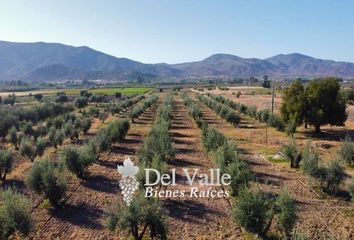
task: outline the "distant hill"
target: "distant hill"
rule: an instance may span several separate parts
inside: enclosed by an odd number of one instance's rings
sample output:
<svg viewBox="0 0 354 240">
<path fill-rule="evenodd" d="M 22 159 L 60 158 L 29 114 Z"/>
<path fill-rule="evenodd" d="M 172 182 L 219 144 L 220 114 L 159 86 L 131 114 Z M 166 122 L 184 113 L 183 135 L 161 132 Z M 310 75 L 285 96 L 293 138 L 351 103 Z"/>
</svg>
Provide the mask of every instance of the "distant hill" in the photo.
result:
<svg viewBox="0 0 354 240">
<path fill-rule="evenodd" d="M 43 80 L 57 80 L 66 79 L 89 78 L 115 78 L 119 79 L 132 72 L 145 72 L 158 75 L 164 77 L 172 75 L 178 77 L 179 71 L 168 66 L 164 66 L 151 64 L 145 64 L 125 58 L 118 58 L 95 50 L 88 47 L 76 47 L 55 43 L 46 43 L 42 42 L 32 43 L 19 43 L 0 41 L 0 79 L 18 79 L 16 78 Z"/>
<path fill-rule="evenodd" d="M 201 61 L 176 64 L 146 64 L 125 58 L 118 58 L 95 50 L 85 46 L 81 47 L 76 47 L 55 43 L 46 43 L 42 42 L 30 43 L 20 43 L 0 41 L 0 80 L 15 80 L 19 79 L 30 80 L 56 80 L 79 79 L 85 78 L 91 79 L 131 80 L 138 76 L 150 79 L 175 79 L 187 77 L 246 77 L 268 75 L 274 78 L 289 78 L 302 77 L 311 78 L 323 76 L 354 77 L 354 63 L 342 62 L 318 59 L 308 56 L 296 53 L 290 54 L 281 54 L 266 59 L 248 58 L 242 58 L 237 56 L 226 54 L 215 54 Z"/>
</svg>

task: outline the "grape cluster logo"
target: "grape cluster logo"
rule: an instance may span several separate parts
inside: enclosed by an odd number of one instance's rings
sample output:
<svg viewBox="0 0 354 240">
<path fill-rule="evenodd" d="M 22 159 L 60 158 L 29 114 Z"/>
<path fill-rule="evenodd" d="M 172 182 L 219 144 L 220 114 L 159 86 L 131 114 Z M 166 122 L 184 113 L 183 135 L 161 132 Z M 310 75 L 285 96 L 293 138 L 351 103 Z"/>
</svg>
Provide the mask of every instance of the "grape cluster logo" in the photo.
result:
<svg viewBox="0 0 354 240">
<path fill-rule="evenodd" d="M 128 207 L 133 199 L 134 192 L 138 189 L 139 182 L 136 181 L 135 176 L 138 172 L 139 171 L 139 167 L 135 166 L 133 162 L 130 158 L 125 159 L 123 163 L 123 166 L 119 166 L 118 164 L 117 168 L 118 172 L 122 175 L 122 179 L 119 181 L 119 185 L 122 190 L 123 200 L 127 203 Z"/>
</svg>

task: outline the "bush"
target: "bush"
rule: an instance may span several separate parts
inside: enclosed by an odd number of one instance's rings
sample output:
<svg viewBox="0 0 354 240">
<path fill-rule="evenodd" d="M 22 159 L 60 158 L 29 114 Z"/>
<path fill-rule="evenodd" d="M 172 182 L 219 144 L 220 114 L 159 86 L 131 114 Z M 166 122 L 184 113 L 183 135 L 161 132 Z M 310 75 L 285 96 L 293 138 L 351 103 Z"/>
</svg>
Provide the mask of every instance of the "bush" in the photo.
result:
<svg viewBox="0 0 354 240">
<path fill-rule="evenodd" d="M 342 142 L 340 149 L 338 150 L 338 154 L 341 159 L 350 165 L 354 165 L 354 145 L 352 142 L 350 137 L 348 136 L 346 136 L 344 140 Z"/>
<path fill-rule="evenodd" d="M 33 191 L 38 194 L 44 193 L 46 198 L 48 198 L 52 206 L 58 206 L 63 198 L 65 194 L 66 190 L 66 180 L 65 175 L 62 170 L 62 167 L 46 159 L 36 162 L 35 162 L 30 170 L 28 175 L 26 179 L 26 185 Z"/>
<path fill-rule="evenodd" d="M 160 239 L 167 239 L 167 227 L 165 223 L 165 214 L 157 199 L 149 198 L 145 198 L 141 192 L 139 195 L 135 197 L 131 204 L 128 206 L 124 203 L 118 202 L 114 205 L 112 209 L 108 211 L 106 221 L 106 227 L 112 231 L 115 231 L 118 227 L 124 230 L 128 229 L 135 240 L 142 240 L 148 229 L 149 231 L 151 240 L 155 238 Z"/>
<path fill-rule="evenodd" d="M 217 131 L 216 129 L 212 128 L 207 128 L 207 129 L 203 135 L 202 141 L 205 148 L 208 152 L 213 151 L 215 151 L 217 148 L 225 143 L 227 139 L 226 138 L 223 134 Z"/>
<path fill-rule="evenodd" d="M 13 157 L 12 153 L 8 150 L 0 150 L 0 180 L 5 181 L 6 177 L 7 174 L 11 172 L 13 164 Z"/>
<path fill-rule="evenodd" d="M 231 190 L 231 195 L 234 196 L 238 196 L 241 191 L 245 188 L 248 187 L 248 183 L 253 177 L 253 176 L 249 167 L 244 161 L 239 160 L 229 164 L 226 170 L 227 173 L 230 174 L 231 178 L 231 182 L 230 186 Z"/>
<path fill-rule="evenodd" d="M 217 149 L 214 154 L 215 156 L 214 158 L 221 172 L 224 173 L 228 165 L 239 160 L 238 150 L 233 141 L 229 140 L 230 141 L 227 141 L 218 148 Z"/>
<path fill-rule="evenodd" d="M 233 217 L 235 221 L 249 232 L 260 235 L 261 236 L 265 235 L 266 228 L 270 220 L 271 216 L 271 204 L 269 200 L 265 196 L 262 192 L 256 191 L 258 192 L 252 192 L 245 187 L 239 194 L 237 201 L 233 210 Z"/>
<path fill-rule="evenodd" d="M 295 202 L 291 197 L 288 192 L 284 191 L 279 194 L 279 195 L 276 200 L 275 205 L 276 220 L 280 229 L 284 234 L 285 239 L 289 239 L 289 238 L 294 227 L 297 219 L 297 208 Z"/>
<path fill-rule="evenodd" d="M 328 193 L 332 193 L 337 191 L 340 184 L 344 181 L 345 177 L 345 173 L 344 168 L 341 164 L 339 160 L 333 160 L 328 166 L 324 166 L 324 164 L 316 151 L 306 146 L 304 153 L 302 170 L 306 173 L 315 180 L 316 180 L 320 187 L 323 192 Z"/>
<path fill-rule="evenodd" d="M 25 138 L 23 139 L 22 139 L 19 150 L 21 155 L 28 158 L 33 162 L 35 158 L 37 155 L 36 147 L 34 145 L 29 139 Z"/>
<path fill-rule="evenodd" d="M 42 157 L 45 151 L 45 149 L 47 146 L 47 141 L 43 138 L 39 138 L 36 143 L 35 145 L 36 151 L 36 155 L 40 157 Z"/>
<path fill-rule="evenodd" d="M 18 150 L 19 149 L 20 139 L 19 134 L 18 136 L 16 127 L 12 127 L 9 131 L 6 138 L 7 138 L 7 141 L 12 144 L 15 148 L 15 150 Z"/>
<path fill-rule="evenodd" d="M 92 123 L 91 124 L 91 119 L 89 118 L 84 118 L 82 122 L 81 129 L 82 130 L 85 135 L 91 127 Z"/>
<path fill-rule="evenodd" d="M 74 105 L 78 108 L 80 109 L 86 107 L 88 105 L 87 100 L 85 97 L 77 97 L 74 102 Z"/>
<path fill-rule="evenodd" d="M 68 170 L 75 174 L 80 178 L 81 178 L 85 177 L 87 173 L 87 169 L 95 160 L 95 155 L 93 151 L 89 146 L 85 146 L 79 149 L 74 147 L 69 146 L 65 148 L 60 152 L 59 157 L 62 162 L 67 166 Z"/>
<path fill-rule="evenodd" d="M 299 151 L 296 143 L 295 140 L 291 140 L 293 141 L 289 144 L 284 146 L 283 152 L 285 156 L 291 163 L 291 168 L 299 168 L 300 164 L 300 162 L 302 159 L 302 153 Z"/>
<path fill-rule="evenodd" d="M 9 239 L 10 235 L 17 231 L 24 236 L 28 236 L 31 231 L 33 227 L 31 216 L 31 204 L 30 200 L 23 195 L 17 192 L 16 190 L 10 188 L 0 193 L 0 239 Z"/>
</svg>

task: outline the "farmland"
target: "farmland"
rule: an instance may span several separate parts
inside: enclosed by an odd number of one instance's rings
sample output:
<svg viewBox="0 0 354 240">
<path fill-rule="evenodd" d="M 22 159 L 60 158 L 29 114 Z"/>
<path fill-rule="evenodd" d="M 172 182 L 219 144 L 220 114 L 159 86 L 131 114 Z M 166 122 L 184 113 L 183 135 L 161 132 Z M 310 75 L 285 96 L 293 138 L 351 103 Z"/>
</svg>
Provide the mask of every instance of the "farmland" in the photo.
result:
<svg viewBox="0 0 354 240">
<path fill-rule="evenodd" d="M 17 226 L 13 228 L 0 228 L 0 237 L 20 239 L 27 235 L 32 239 L 130 239 L 141 234 L 148 239 L 252 239 L 256 236 L 272 239 L 282 239 L 289 236 L 304 236 L 298 239 L 353 239 L 354 207 L 348 192 L 349 181 L 354 172 L 352 166 L 344 166 L 346 177 L 334 193 L 322 191 L 313 178 L 299 168 L 290 168 L 290 161 L 278 153 L 294 140 L 301 150 L 310 142 L 327 164 L 335 159 L 346 135 L 353 138 L 354 112 L 353 107 L 348 105 L 349 117 L 344 126 L 323 125 L 321 134 L 315 134 L 312 128 L 298 127 L 293 139 L 283 131 L 277 130 L 276 126 L 260 120 L 227 105 L 219 95 L 236 103 L 254 105 L 260 110 L 270 108 L 271 99 L 270 90 L 259 88 L 231 88 L 222 90 L 218 88 L 198 90 L 186 88 L 174 91 L 151 92 L 152 88 L 101 88 L 82 93 L 77 89 L 62 90 L 65 94 L 74 97 L 64 102 L 35 102 L 26 104 L 27 114 L 14 113 L 4 105 L 0 108 L 9 120 L 0 126 L 7 129 L 2 131 L 2 151 L 9 151 L 13 157 L 6 177 L 1 182 L 1 191 L 13 186 L 26 199 L 32 226 L 28 232 Z M 215 186 L 216 191 L 230 191 L 230 196 L 210 198 L 206 197 L 187 198 L 161 197 L 155 203 L 153 198 L 133 201 L 131 207 L 125 206 L 119 182 L 123 177 L 117 170 L 129 156 L 139 168 L 154 168 L 165 174 L 175 171 L 176 185 L 156 186 L 167 192 L 179 191 L 191 192 L 191 187 L 185 182 L 184 169 L 198 168 L 200 172 L 207 174 L 209 169 L 218 168 L 224 173 L 230 173 L 232 185 L 228 186 Z M 266 216 L 258 228 L 251 224 L 245 224 L 243 213 L 248 206 L 241 208 L 255 196 L 259 197 L 257 208 L 262 205 Z M 64 193 L 54 198 L 48 188 L 38 189 L 38 185 L 46 186 L 45 177 L 37 177 L 40 171 L 55 177 L 55 193 L 62 189 Z M 282 93 L 277 91 L 275 102 L 275 113 L 279 114 L 282 101 Z M 101 99 L 92 96 L 104 94 L 113 95 L 118 91 L 123 95 L 116 98 L 111 96 Z M 209 186 L 200 186 L 195 181 L 192 187 L 200 187 L 198 192 L 209 191 Z M 57 99 L 56 92 L 44 91 L 42 93 Z M 31 177 L 43 183 L 30 184 Z M 0 167 L 5 170 L 4 159 Z M 0 214 L 0 223 L 5 220 Z M 144 187 L 140 185 L 140 190 L 144 192 Z M 249 217 L 248 221 L 252 223 L 253 219 Z M 43 149 L 40 142 L 45 142 Z M 43 115 L 44 109 L 49 112 Z M 235 96 L 239 90 L 241 95 Z M 123 224 L 125 220 L 131 224 Z"/>
</svg>

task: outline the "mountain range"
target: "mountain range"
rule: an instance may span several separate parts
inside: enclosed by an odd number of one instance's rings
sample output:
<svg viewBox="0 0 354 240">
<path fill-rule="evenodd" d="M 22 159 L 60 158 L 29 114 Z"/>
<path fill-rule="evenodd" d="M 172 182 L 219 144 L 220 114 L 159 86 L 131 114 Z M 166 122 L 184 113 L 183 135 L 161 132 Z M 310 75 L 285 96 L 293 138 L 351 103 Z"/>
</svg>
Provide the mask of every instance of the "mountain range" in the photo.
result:
<svg viewBox="0 0 354 240">
<path fill-rule="evenodd" d="M 309 78 L 328 76 L 334 76 L 346 78 L 354 78 L 354 63 L 318 59 L 297 53 L 287 54 L 280 54 L 266 59 L 250 58 L 244 58 L 227 54 L 216 54 L 200 61 L 175 64 L 147 64 L 125 58 L 118 58 L 87 47 L 77 47 L 55 43 L 36 42 L 32 43 L 20 43 L 0 41 L 0 80 L 18 80 L 16 79 L 43 81 L 47 80 L 52 81 L 56 80 L 85 79 L 132 80 L 138 77 L 157 79 L 174 79 L 210 77 L 215 78 L 225 77 L 232 78 L 247 78 L 252 76 L 257 77 L 264 75 L 277 79 L 302 77 Z"/>
</svg>

